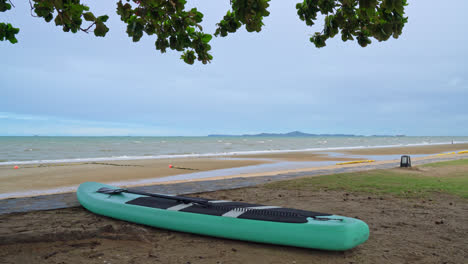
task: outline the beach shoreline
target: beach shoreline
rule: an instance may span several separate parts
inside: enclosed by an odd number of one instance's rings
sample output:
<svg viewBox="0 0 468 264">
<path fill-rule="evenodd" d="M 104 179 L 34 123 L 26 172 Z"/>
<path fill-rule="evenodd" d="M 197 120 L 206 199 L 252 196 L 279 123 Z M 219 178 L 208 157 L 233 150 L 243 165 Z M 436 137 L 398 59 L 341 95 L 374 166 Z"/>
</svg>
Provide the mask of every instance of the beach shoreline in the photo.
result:
<svg viewBox="0 0 468 264">
<path fill-rule="evenodd" d="M 3 183 L 0 187 L 0 195 L 1 199 L 67 192 L 73 192 L 79 184 L 86 181 L 94 181 L 115 184 L 122 186 L 141 186 L 155 184 L 167 184 L 188 181 L 215 180 L 245 177 L 268 176 L 285 173 L 293 173 L 323 169 L 332 169 L 338 166 L 359 166 L 357 165 L 336 165 L 335 162 L 350 161 L 382 156 L 385 160 L 377 160 L 374 164 L 380 164 L 393 161 L 401 154 L 432 155 L 449 151 L 468 150 L 468 143 L 462 144 L 442 144 L 423 146 L 414 146 L 355 149 L 335 152 L 339 155 L 332 155 L 328 152 L 290 152 L 232 156 L 221 158 L 195 158 L 155 159 L 76 163 L 55 163 L 22 165 L 18 170 L 9 165 L 0 166 L 0 179 Z M 172 164 L 175 168 L 169 168 L 168 164 Z M 415 157 L 414 160 L 428 157 Z"/>
</svg>

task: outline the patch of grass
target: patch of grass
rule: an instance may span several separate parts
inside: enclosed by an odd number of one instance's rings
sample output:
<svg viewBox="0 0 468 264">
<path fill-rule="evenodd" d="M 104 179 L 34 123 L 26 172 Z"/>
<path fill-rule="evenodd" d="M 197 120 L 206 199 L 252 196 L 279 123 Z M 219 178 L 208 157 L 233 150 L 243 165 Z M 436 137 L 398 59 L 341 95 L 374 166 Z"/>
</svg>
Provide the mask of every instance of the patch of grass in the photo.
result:
<svg viewBox="0 0 468 264">
<path fill-rule="evenodd" d="M 451 166 L 468 165 L 468 159 L 461 159 L 459 160 L 447 161 L 443 162 L 431 163 L 423 165 L 421 166 L 424 167 L 440 167 Z"/>
<path fill-rule="evenodd" d="M 371 171 L 338 174 L 284 181 L 271 183 L 266 185 L 267 188 L 278 189 L 289 189 L 308 190 L 313 191 L 321 189 L 336 190 L 344 190 L 352 192 L 362 192 L 374 194 L 389 194 L 401 197 L 425 197 L 434 192 L 442 192 L 459 196 L 468 199 L 468 172 L 458 172 L 449 174 L 442 177 L 428 176 L 423 173 L 418 174 L 397 172 L 394 170 L 375 170 Z"/>
</svg>

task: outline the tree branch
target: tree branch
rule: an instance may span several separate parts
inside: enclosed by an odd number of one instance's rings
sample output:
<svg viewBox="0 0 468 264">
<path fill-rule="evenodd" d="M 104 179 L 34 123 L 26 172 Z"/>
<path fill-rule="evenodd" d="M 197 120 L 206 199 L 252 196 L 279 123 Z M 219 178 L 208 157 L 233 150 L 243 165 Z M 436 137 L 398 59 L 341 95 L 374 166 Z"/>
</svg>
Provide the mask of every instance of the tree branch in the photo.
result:
<svg viewBox="0 0 468 264">
<path fill-rule="evenodd" d="M 93 22 L 88 28 L 84 29 L 80 27 L 80 30 L 86 33 L 89 33 L 89 29 L 97 23 L 95 22 Z"/>
<path fill-rule="evenodd" d="M 32 18 L 33 17 L 39 17 L 35 15 L 33 13 L 34 8 L 32 3 L 31 0 L 29 0 L 29 2 L 31 10 L 30 10 Z"/>
</svg>

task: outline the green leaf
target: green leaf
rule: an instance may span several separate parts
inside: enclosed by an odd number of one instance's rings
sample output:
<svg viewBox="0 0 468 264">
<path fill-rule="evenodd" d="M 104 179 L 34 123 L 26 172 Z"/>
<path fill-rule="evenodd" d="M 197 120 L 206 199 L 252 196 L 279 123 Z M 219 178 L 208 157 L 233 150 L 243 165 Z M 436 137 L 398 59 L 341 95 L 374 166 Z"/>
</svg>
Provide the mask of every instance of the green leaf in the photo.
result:
<svg viewBox="0 0 468 264">
<path fill-rule="evenodd" d="M 16 39 L 17 38 L 13 36 L 8 39 L 12 44 L 15 44 L 19 41 Z"/>
<path fill-rule="evenodd" d="M 94 31 L 95 36 L 102 37 L 104 37 L 109 30 L 109 28 L 101 22 L 97 22 L 96 25 L 96 27 Z"/>
<path fill-rule="evenodd" d="M 99 16 L 97 19 L 98 21 L 105 22 L 108 20 L 109 16 L 107 15 L 102 15 L 104 16 Z"/>
<path fill-rule="evenodd" d="M 87 12 L 83 14 L 84 19 L 87 21 L 95 21 L 96 19 L 93 13 L 91 12 Z"/>
<path fill-rule="evenodd" d="M 53 17 L 52 13 L 49 13 L 48 15 L 44 17 L 44 18 L 46 22 L 50 22 L 53 18 Z"/>
<path fill-rule="evenodd" d="M 184 55 L 181 55 L 181 59 L 183 59 L 186 63 L 191 65 L 195 63 L 194 62 L 196 58 L 194 52 L 195 51 L 189 50 L 191 51 L 187 51 L 182 54 Z"/>
<path fill-rule="evenodd" d="M 208 34 L 204 34 L 201 39 L 203 43 L 207 43 L 212 39 L 212 35 Z"/>
<path fill-rule="evenodd" d="M 0 23 L 0 41 L 3 41 L 7 40 L 11 42 L 13 44 L 17 43 L 18 41 L 15 36 L 15 35 L 19 33 L 19 28 L 14 28 L 10 23 L 6 24 L 4 23 Z"/>
<path fill-rule="evenodd" d="M 4 12 L 11 9 L 11 5 L 4 0 L 0 0 L 1 1 L 0 4 L 0 12 Z"/>
<path fill-rule="evenodd" d="M 317 48 L 321 48 L 326 46 L 326 37 L 322 35 L 319 33 L 315 33 L 315 35 L 314 36 L 310 38 L 310 41 L 314 43 Z"/>
<path fill-rule="evenodd" d="M 190 34 L 194 33 L 195 32 L 195 28 L 191 27 L 188 27 L 187 29 L 187 33 Z"/>
</svg>

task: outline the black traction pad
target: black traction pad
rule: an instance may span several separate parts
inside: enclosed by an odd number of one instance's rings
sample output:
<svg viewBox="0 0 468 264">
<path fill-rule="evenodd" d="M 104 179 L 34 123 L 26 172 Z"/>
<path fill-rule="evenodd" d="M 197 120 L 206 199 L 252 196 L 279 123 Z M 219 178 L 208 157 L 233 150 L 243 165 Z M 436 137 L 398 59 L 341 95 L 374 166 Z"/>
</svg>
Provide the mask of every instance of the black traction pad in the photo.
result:
<svg viewBox="0 0 468 264">
<path fill-rule="evenodd" d="M 238 202 L 222 202 L 218 203 L 211 203 L 207 206 L 196 204 L 194 204 L 178 211 L 183 212 L 220 216 L 232 210 L 238 210 L 244 212 L 236 218 L 246 219 L 267 221 L 291 223 L 306 223 L 308 217 L 330 216 L 330 214 L 287 208 L 256 209 L 246 208 L 249 207 L 258 207 L 263 205 Z M 125 203 L 128 204 L 142 206 L 161 209 L 166 209 L 180 204 L 182 203 L 175 200 L 162 198 L 150 197 L 140 197 Z"/>
</svg>

